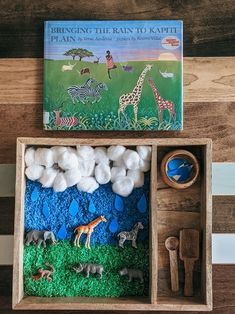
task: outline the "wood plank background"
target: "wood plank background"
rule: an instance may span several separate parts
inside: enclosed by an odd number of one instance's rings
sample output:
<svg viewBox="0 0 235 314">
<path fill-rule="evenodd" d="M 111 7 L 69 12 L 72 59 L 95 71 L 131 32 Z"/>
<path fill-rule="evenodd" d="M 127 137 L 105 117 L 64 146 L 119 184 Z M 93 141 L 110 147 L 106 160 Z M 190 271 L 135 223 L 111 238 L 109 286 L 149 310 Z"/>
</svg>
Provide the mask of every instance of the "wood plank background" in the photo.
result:
<svg viewBox="0 0 235 314">
<path fill-rule="evenodd" d="M 0 0 L 1 7 L 0 14 L 0 58 L 31 58 L 29 59 L 0 59 L 0 164 L 15 164 L 15 141 L 17 136 L 56 136 L 77 137 L 78 133 L 52 132 L 48 133 L 42 130 L 42 60 L 33 58 L 43 58 L 43 21 L 50 19 L 178 19 L 184 20 L 184 55 L 191 58 L 185 58 L 184 77 L 185 101 L 184 117 L 184 131 L 179 134 L 173 133 L 140 132 L 134 133 L 124 132 L 117 132 L 117 137 L 133 136 L 138 137 L 188 137 L 211 137 L 213 141 L 213 161 L 224 162 L 235 162 L 235 58 L 222 58 L 235 55 L 235 2 L 231 0 L 200 0 L 196 1 L 180 0 L 133 0 L 129 1 L 121 0 L 101 0 L 97 1 L 73 0 L 42 1 L 30 0 Z M 214 314 L 235 314 L 235 265 L 213 265 Z M 235 196 L 213 196 L 213 232 L 223 232 L 228 233 L 235 232 Z M 0 314 L 12 314 L 11 305 L 11 290 L 12 266 L 1 266 L 0 271 Z M 0 234 L 13 234 L 14 197 L 0 197 Z M 89 132 L 89 137 L 102 137 L 104 133 Z M 88 136 L 88 132 L 81 132 L 79 136 L 84 138 Z M 221 57 L 203 59 L 197 57 Z M 23 311 L 23 313 L 33 313 L 30 311 Z M 46 310 L 45 314 L 54 312 Z M 73 313 L 67 310 L 62 313 Z M 104 135 L 110 136 L 111 132 Z"/>
</svg>

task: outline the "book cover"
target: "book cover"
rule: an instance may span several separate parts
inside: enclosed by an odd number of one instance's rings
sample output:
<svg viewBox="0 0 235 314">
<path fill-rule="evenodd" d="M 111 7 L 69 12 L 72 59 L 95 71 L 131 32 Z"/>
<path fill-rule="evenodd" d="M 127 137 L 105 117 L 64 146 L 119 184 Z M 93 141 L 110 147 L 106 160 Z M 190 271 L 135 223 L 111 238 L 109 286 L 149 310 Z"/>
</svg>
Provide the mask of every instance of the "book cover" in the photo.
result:
<svg viewBox="0 0 235 314">
<path fill-rule="evenodd" d="M 183 60 L 183 26 L 182 21 L 160 21 L 45 21 L 44 42 L 44 106 L 43 122 L 45 130 L 182 130 L 183 124 L 182 66 Z"/>
</svg>

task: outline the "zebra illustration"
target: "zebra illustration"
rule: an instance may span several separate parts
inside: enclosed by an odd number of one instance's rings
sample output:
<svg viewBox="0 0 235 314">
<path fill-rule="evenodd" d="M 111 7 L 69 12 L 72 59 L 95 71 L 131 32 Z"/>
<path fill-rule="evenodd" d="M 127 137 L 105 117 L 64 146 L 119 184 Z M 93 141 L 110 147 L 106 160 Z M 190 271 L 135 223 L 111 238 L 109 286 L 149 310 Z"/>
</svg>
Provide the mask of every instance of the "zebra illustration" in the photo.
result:
<svg viewBox="0 0 235 314">
<path fill-rule="evenodd" d="M 85 84 L 79 86 L 75 85 L 71 86 L 67 89 L 67 91 L 73 102 L 75 105 L 75 102 L 79 101 L 85 104 L 85 102 L 89 93 L 91 86 L 94 83 L 96 83 L 96 80 L 92 78 L 89 78 L 85 83 Z"/>
<path fill-rule="evenodd" d="M 102 99 L 101 94 L 100 94 L 102 90 L 106 90 L 107 92 L 108 88 L 107 85 L 104 83 L 100 83 L 98 84 L 93 88 L 91 87 L 89 91 L 89 96 L 93 98 L 92 104 L 96 102 L 98 102 Z"/>
</svg>

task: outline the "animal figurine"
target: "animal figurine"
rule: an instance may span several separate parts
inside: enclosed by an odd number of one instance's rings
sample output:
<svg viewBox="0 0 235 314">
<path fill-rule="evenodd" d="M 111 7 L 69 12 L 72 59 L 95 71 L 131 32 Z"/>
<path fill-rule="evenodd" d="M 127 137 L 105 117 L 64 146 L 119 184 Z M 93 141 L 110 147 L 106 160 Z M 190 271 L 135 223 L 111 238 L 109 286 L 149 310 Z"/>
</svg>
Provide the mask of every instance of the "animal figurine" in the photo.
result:
<svg viewBox="0 0 235 314">
<path fill-rule="evenodd" d="M 98 274 L 100 279 L 102 278 L 102 274 L 104 269 L 102 265 L 97 264 L 85 263 L 79 263 L 78 267 L 73 267 L 73 270 L 77 273 L 84 272 L 86 276 L 86 278 L 89 278 L 90 273 L 93 274 Z"/>
<path fill-rule="evenodd" d="M 75 246 L 80 247 L 80 243 L 79 243 L 81 235 L 82 235 L 83 233 L 88 235 L 87 236 L 85 243 L 85 247 L 88 249 L 90 249 L 90 242 L 91 236 L 93 232 L 95 227 L 100 223 L 103 222 L 107 222 L 106 218 L 104 216 L 100 216 L 93 221 L 86 225 L 82 225 L 77 227 L 74 231 L 74 233 L 77 233 L 75 237 L 74 244 Z"/>
<path fill-rule="evenodd" d="M 86 68 L 82 68 L 79 73 L 81 74 L 79 75 L 83 75 L 88 74 L 90 75 L 90 70 L 87 66 Z"/>
<path fill-rule="evenodd" d="M 32 276 L 32 280 L 35 281 L 35 280 L 37 281 L 41 281 L 44 276 L 47 281 L 52 281 L 51 275 L 55 272 L 55 268 L 47 262 L 45 262 L 45 265 L 49 267 L 50 269 L 51 270 L 46 270 L 42 268 L 38 269 L 38 271 L 36 275 Z"/>
<path fill-rule="evenodd" d="M 53 245 L 56 242 L 54 233 L 52 231 L 42 230 L 33 230 L 29 232 L 28 232 L 26 236 L 26 240 L 25 243 L 28 247 L 32 242 L 36 244 L 37 244 L 38 248 L 43 242 L 44 249 L 46 246 L 46 241 L 49 240 Z"/>
<path fill-rule="evenodd" d="M 135 120 L 135 122 L 137 122 L 138 108 L 139 103 L 142 92 L 143 85 L 145 77 L 148 71 L 150 71 L 152 67 L 152 65 L 146 65 L 146 66 L 140 75 L 138 80 L 137 83 L 132 91 L 132 92 L 125 94 L 121 95 L 119 99 L 119 107 L 118 114 L 120 117 L 120 113 L 124 113 L 125 110 L 128 105 L 134 106 L 133 107 L 134 114 Z"/>
<path fill-rule="evenodd" d="M 139 279 L 142 284 L 144 281 L 143 276 L 143 272 L 141 270 L 135 269 L 127 269 L 129 268 L 126 268 L 126 267 L 119 271 L 119 273 L 122 277 L 123 276 L 127 275 L 129 278 L 128 282 L 132 282 L 133 279 Z"/>
<path fill-rule="evenodd" d="M 60 117 L 60 111 L 54 111 L 56 116 L 55 124 L 58 126 L 62 126 L 71 127 L 78 125 L 79 121 L 77 117 L 73 116 L 69 117 Z"/>
<path fill-rule="evenodd" d="M 101 57 L 97 57 L 96 56 L 97 60 L 93 61 L 94 64 L 99 64 L 99 61 Z"/>
<path fill-rule="evenodd" d="M 172 101 L 166 100 L 160 96 L 159 92 L 154 84 L 153 80 L 149 78 L 148 82 L 153 92 L 155 101 L 158 108 L 159 117 L 159 121 L 162 122 L 163 115 L 163 111 L 166 110 L 168 110 L 170 115 L 170 121 L 172 118 L 173 116 L 174 122 L 176 119 L 176 115 L 174 107 L 175 107 L 174 103 Z"/>
<path fill-rule="evenodd" d="M 163 76 L 161 77 L 168 78 L 173 78 L 174 77 L 174 73 L 167 72 L 165 69 L 165 72 L 161 72 L 159 69 L 159 73 Z"/>
<path fill-rule="evenodd" d="M 133 67 L 128 65 L 124 65 L 123 67 L 122 65 L 122 69 L 126 72 L 130 72 L 129 73 L 133 72 Z"/>
<path fill-rule="evenodd" d="M 76 64 L 76 63 L 72 65 L 71 63 L 70 65 L 70 61 L 68 65 L 62 65 L 61 71 L 63 72 L 68 71 L 72 71 L 74 67 Z"/>
<path fill-rule="evenodd" d="M 136 243 L 139 230 L 145 229 L 142 223 L 141 222 L 137 222 L 134 226 L 132 230 L 130 231 L 124 231 L 120 232 L 117 236 L 119 240 L 119 246 L 123 248 L 125 247 L 123 245 L 126 240 L 132 241 L 132 247 L 137 248 L 137 244 Z"/>
<path fill-rule="evenodd" d="M 96 80 L 93 78 L 89 78 L 84 84 L 79 86 L 75 85 L 72 86 L 67 89 L 67 91 L 73 102 L 75 104 L 76 101 L 79 101 L 85 104 L 85 102 L 90 93 L 90 89 L 93 83 L 96 83 Z"/>
</svg>

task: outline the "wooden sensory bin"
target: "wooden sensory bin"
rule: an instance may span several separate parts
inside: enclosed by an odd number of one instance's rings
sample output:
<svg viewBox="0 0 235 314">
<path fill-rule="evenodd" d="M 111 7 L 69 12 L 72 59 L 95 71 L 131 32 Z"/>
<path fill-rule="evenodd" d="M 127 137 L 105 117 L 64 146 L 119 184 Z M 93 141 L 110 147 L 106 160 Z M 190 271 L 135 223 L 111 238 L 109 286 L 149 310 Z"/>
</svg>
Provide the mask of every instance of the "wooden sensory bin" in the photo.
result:
<svg viewBox="0 0 235 314">
<path fill-rule="evenodd" d="M 212 215 L 211 202 L 211 140 L 207 139 L 119 139 L 112 138 L 94 139 L 67 139 L 45 138 L 18 138 L 17 143 L 16 195 L 15 215 L 14 253 L 13 276 L 13 309 L 42 310 L 135 310 L 149 311 L 153 310 L 170 311 L 207 311 L 212 309 L 212 282 L 211 249 Z M 150 271 L 149 297 L 143 298 L 136 298 L 132 297 L 118 298 L 64 297 L 37 297 L 24 295 L 23 280 L 24 219 L 25 168 L 24 159 L 25 148 L 29 146 L 52 146 L 56 145 L 73 146 L 78 144 L 96 146 L 123 145 L 128 147 L 139 145 L 152 145 L 152 150 L 149 215 L 150 219 L 149 223 Z M 171 292 L 170 285 L 169 255 L 164 245 L 167 236 L 179 236 L 180 230 L 186 228 L 194 228 L 200 231 L 200 259 L 195 263 L 194 274 L 194 297 L 183 297 L 183 282 L 184 278 L 183 263 L 179 261 L 180 292 Z M 184 190 L 176 190 L 166 185 L 161 178 L 160 169 L 160 163 L 165 154 L 174 149 L 185 149 L 191 152 L 197 157 L 200 167 L 200 174 L 195 184 Z"/>
</svg>

